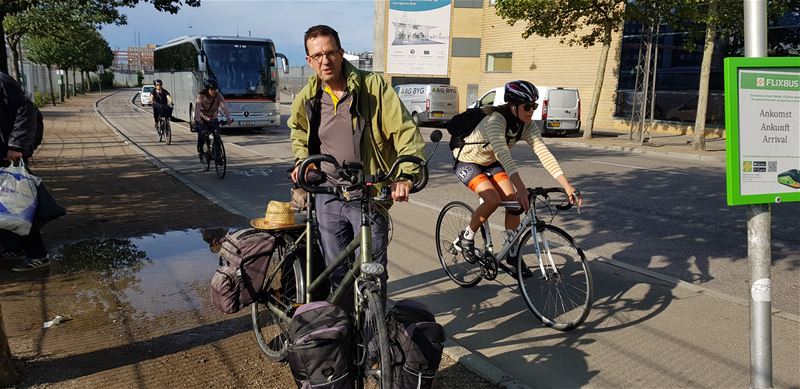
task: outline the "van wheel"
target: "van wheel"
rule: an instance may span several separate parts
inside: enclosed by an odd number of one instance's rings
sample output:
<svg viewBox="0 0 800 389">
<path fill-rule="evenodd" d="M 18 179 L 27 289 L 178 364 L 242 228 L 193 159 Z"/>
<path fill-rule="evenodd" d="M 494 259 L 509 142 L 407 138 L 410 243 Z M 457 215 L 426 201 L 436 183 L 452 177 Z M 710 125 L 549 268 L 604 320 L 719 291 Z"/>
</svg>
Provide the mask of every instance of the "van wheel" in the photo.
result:
<svg viewBox="0 0 800 389">
<path fill-rule="evenodd" d="M 412 112 L 412 119 L 417 126 L 419 126 L 420 125 L 419 116 L 415 111 L 413 114 Z"/>
</svg>

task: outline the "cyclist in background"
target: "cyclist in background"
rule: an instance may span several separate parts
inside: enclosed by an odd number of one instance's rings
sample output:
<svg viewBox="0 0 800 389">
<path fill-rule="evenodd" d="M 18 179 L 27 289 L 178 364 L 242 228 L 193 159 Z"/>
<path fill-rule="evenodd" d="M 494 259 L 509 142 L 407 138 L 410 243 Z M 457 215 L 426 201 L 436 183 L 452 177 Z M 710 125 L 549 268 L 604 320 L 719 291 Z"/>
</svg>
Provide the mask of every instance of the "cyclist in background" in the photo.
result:
<svg viewBox="0 0 800 389">
<path fill-rule="evenodd" d="M 499 206 L 501 201 L 517 200 L 526 212 L 530 207 L 526 186 L 520 176 L 516 162 L 512 159 L 510 148 L 519 140 L 524 140 L 529 144 L 547 171 L 565 190 L 571 203 L 582 201 L 541 138 L 541 128 L 532 119 L 533 112 L 537 108 L 538 90 L 531 82 L 521 80 L 505 83 L 505 104 L 496 107 L 488 106 L 483 109 L 487 114 L 476 127 L 474 131 L 464 139 L 465 146 L 453 150 L 453 155 L 457 160 L 455 173 L 459 180 L 480 196 L 483 201 L 473 214 L 470 222 L 459 235 L 459 243 L 466 258 L 471 262 L 477 260 L 474 250 L 474 236 L 480 227 Z M 505 224 L 507 237 L 516 229 L 520 221 L 520 212 L 506 209 Z M 516 270 L 517 253 L 510 253 L 506 262 Z M 524 276 L 530 276 L 530 270 L 524 267 Z"/>
<path fill-rule="evenodd" d="M 227 120 L 227 124 L 234 123 L 231 114 L 223 95 L 219 91 L 219 83 L 214 79 L 209 78 L 204 81 L 204 88 L 198 95 L 195 104 L 194 113 L 195 127 L 198 135 L 197 144 L 197 150 L 201 163 L 203 160 L 203 147 L 209 134 L 213 134 L 216 138 L 219 133 L 218 129 L 220 124 L 217 118 L 218 111 L 221 109 Z"/>
<path fill-rule="evenodd" d="M 156 131 L 158 131 L 158 122 L 160 114 L 167 117 L 171 116 L 171 107 L 174 105 L 170 94 L 167 90 L 163 88 L 161 79 L 156 79 L 154 82 L 155 89 L 151 94 L 153 110 L 154 124 Z M 169 116 L 165 114 L 169 111 Z"/>
</svg>

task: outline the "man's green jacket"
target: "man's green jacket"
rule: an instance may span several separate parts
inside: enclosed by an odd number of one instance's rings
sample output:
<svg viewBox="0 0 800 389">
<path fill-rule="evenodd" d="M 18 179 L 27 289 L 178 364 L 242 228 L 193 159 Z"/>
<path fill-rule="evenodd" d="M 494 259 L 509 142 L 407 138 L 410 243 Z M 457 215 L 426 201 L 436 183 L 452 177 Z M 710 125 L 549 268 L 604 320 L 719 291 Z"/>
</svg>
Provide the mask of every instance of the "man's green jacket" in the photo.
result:
<svg viewBox="0 0 800 389">
<path fill-rule="evenodd" d="M 361 133 L 360 142 L 360 153 L 366 174 L 373 174 L 379 170 L 386 173 L 399 155 L 413 155 L 424 159 L 424 142 L 419 130 L 394 90 L 380 75 L 360 70 L 344 59 L 343 68 L 347 82 L 347 88 L 356 103 L 351 106 L 354 132 Z M 315 74 L 294 99 L 287 124 L 291 131 L 292 149 L 297 162 L 320 152 L 318 131 L 319 125 L 320 102 L 323 85 Z M 415 175 L 418 170 L 414 164 L 404 164 L 400 169 L 400 174 Z"/>
</svg>

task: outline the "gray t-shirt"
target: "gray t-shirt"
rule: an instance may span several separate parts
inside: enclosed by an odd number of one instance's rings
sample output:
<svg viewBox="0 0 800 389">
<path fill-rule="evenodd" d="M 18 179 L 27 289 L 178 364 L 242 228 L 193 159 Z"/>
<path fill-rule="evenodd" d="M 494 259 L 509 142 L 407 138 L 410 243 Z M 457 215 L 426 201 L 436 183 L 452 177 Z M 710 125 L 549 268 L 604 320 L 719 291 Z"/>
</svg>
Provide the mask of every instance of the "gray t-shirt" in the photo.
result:
<svg viewBox="0 0 800 389">
<path fill-rule="evenodd" d="M 352 116 L 350 109 L 353 101 L 353 96 L 345 91 L 335 106 L 331 94 L 323 90 L 321 100 L 319 135 L 321 144 L 320 149 L 321 153 L 332 155 L 340 165 L 345 162 L 360 162 L 360 152 L 356 135 L 353 129 Z M 334 168 L 331 164 L 323 163 L 321 169 L 327 174 L 329 183 L 336 185 L 347 185 L 334 172 Z"/>
</svg>

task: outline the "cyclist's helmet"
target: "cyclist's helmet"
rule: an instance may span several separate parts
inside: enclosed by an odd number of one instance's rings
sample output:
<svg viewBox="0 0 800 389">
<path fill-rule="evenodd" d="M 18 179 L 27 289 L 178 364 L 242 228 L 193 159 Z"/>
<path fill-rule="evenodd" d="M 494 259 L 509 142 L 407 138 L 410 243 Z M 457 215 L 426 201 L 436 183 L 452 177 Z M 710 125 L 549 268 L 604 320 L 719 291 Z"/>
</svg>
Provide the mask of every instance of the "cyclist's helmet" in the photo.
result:
<svg viewBox="0 0 800 389">
<path fill-rule="evenodd" d="M 504 93 L 504 98 L 507 103 L 518 104 L 522 104 L 532 102 L 536 102 L 538 98 L 538 89 L 531 83 L 524 80 L 514 80 L 516 81 L 511 81 L 505 84 Z"/>
<path fill-rule="evenodd" d="M 219 89 L 219 86 L 218 81 L 212 78 L 209 78 L 204 80 L 204 88 L 207 89 Z"/>
<path fill-rule="evenodd" d="M 155 79 L 154 81 L 154 85 L 162 84 L 162 80 L 160 79 Z"/>
</svg>

